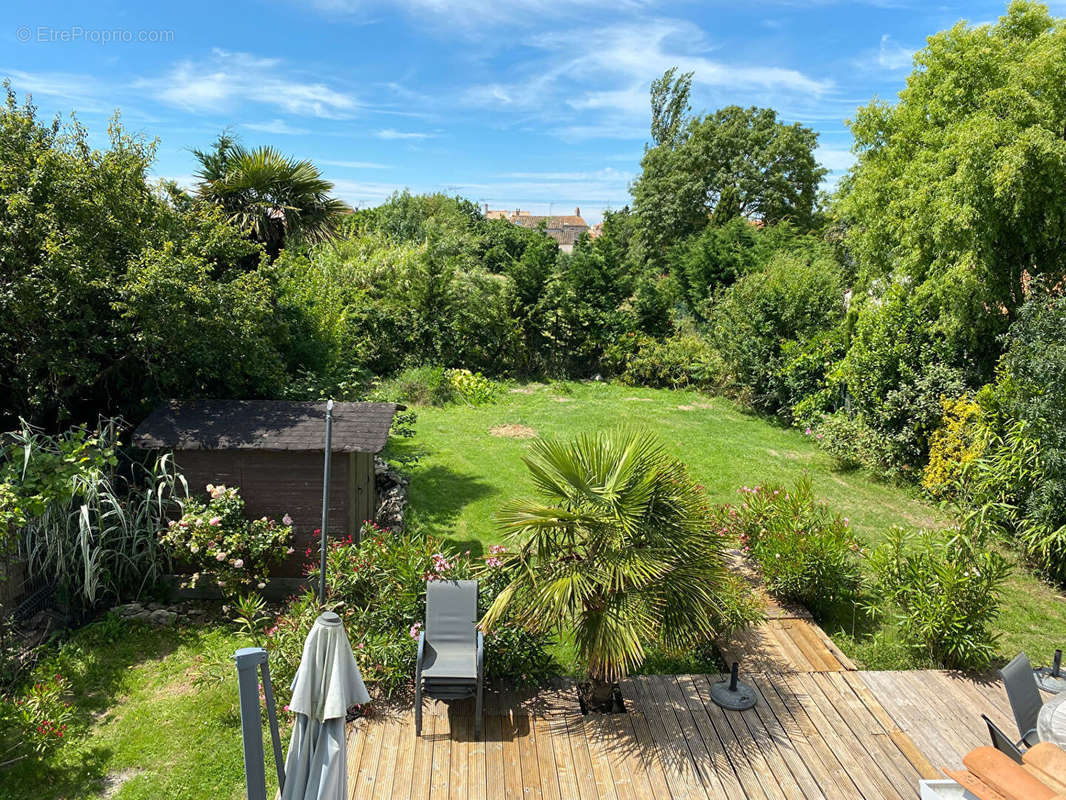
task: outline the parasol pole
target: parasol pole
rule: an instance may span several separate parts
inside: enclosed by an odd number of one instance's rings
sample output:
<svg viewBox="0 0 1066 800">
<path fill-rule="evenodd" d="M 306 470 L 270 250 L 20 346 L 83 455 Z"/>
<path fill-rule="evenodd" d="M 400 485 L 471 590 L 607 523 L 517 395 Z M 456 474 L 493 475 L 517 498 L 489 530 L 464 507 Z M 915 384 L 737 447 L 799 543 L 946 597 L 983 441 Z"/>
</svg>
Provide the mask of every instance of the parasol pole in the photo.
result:
<svg viewBox="0 0 1066 800">
<path fill-rule="evenodd" d="M 320 534 L 320 570 L 318 595 L 320 605 L 325 603 L 326 588 L 327 534 L 330 474 L 331 462 L 332 420 L 333 400 L 329 399 L 326 405 L 326 418 L 324 472 L 323 484 L 322 511 Z"/>
</svg>

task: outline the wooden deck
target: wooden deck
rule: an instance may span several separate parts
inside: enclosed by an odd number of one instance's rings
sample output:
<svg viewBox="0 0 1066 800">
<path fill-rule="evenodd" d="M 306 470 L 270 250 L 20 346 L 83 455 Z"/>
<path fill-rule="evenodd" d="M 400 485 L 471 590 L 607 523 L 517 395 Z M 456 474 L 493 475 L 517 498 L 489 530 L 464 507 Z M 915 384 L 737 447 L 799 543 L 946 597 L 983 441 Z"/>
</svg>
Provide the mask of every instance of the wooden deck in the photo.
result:
<svg viewBox="0 0 1066 800">
<path fill-rule="evenodd" d="M 980 715 L 985 714 L 1001 729 L 1011 735 L 1016 735 L 1017 727 L 999 676 L 976 677 L 948 671 L 921 670 L 892 672 L 861 672 L 864 682 L 900 728 L 909 736 L 932 763 L 941 768 L 961 769 L 963 756 L 975 747 L 989 744 L 986 727 Z M 1045 701 L 1053 695 L 1044 694 Z"/>
<path fill-rule="evenodd" d="M 588 800 L 595 798 L 618 800 L 702 798 L 782 800 L 817 798 L 836 800 L 917 798 L 919 777 L 938 777 L 930 761 L 954 766 L 960 748 L 983 743 L 978 708 L 993 707 L 1004 726 L 1002 703 L 992 687 L 952 686 L 946 673 L 864 673 L 849 670 L 748 676 L 759 692 L 758 706 L 746 712 L 726 712 L 710 701 L 709 687 L 720 675 L 638 676 L 622 683 L 629 714 L 581 716 L 570 685 L 529 697 L 488 691 L 481 741 L 474 741 L 472 709 L 468 703 L 427 703 L 421 739 L 414 736 L 412 711 L 403 709 L 353 723 L 349 738 L 349 798 Z M 941 745 L 927 719 L 944 714 L 954 719 L 940 725 L 951 734 L 950 745 Z M 919 708 L 911 686 L 944 699 Z M 968 702 L 965 715 L 948 704 Z"/>
<path fill-rule="evenodd" d="M 774 674 L 784 671 L 795 672 L 830 672 L 856 670 L 855 665 L 814 621 L 809 611 L 802 606 L 777 600 L 766 592 L 759 574 L 740 551 L 732 550 L 727 555 L 731 571 L 746 579 L 760 598 L 764 608 L 764 620 L 761 624 L 739 631 L 717 644 L 726 663 L 739 662 L 742 673 L 764 672 Z"/>
</svg>

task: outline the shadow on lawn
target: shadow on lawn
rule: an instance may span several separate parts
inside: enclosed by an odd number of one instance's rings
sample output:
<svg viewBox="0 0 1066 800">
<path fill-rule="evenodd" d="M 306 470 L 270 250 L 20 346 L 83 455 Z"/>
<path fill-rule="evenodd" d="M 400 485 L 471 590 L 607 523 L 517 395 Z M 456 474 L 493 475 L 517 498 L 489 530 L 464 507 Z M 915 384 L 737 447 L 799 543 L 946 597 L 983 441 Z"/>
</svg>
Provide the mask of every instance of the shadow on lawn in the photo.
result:
<svg viewBox="0 0 1066 800">
<path fill-rule="evenodd" d="M 126 622 L 110 615 L 72 633 L 65 641 L 51 647 L 41 660 L 39 668 L 61 673 L 71 681 L 72 714 L 65 744 L 46 761 L 27 759 L 0 773 L 0 780 L 13 798 L 72 798 L 88 796 L 102 790 L 113 752 L 109 746 L 96 744 L 91 741 L 93 727 L 108 726 L 113 720 L 112 710 L 121 703 L 128 688 L 125 683 L 129 670 L 146 661 L 163 659 L 182 646 L 196 646 L 202 636 L 198 630 L 183 628 L 154 628 L 145 623 Z"/>
<path fill-rule="evenodd" d="M 460 473 L 440 465 L 415 468 L 411 477 L 411 503 L 419 521 L 427 526 L 431 533 L 447 538 L 451 544 L 480 553 L 482 544 L 474 538 L 468 541 L 449 538 L 449 534 L 454 532 L 454 524 L 467 505 L 495 492 L 494 486 L 473 475 Z"/>
</svg>

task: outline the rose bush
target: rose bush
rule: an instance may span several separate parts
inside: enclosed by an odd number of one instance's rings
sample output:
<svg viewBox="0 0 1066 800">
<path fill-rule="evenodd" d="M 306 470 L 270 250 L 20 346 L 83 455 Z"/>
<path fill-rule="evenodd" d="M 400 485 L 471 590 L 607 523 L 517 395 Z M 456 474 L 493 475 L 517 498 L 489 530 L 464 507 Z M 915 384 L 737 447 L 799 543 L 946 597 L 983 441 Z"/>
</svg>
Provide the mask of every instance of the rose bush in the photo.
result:
<svg viewBox="0 0 1066 800">
<path fill-rule="evenodd" d="M 213 581 L 224 594 L 231 596 L 250 589 L 263 589 L 271 568 L 291 554 L 292 519 L 286 514 L 280 523 L 266 517 L 253 520 L 246 519 L 244 502 L 237 488 L 208 484 L 206 488 L 210 499 L 206 504 L 194 498 L 184 501 L 182 518 L 171 522 L 161 534 L 161 540 L 182 560 L 187 562 L 197 570 L 183 585 L 194 587 L 204 580 Z"/>
</svg>

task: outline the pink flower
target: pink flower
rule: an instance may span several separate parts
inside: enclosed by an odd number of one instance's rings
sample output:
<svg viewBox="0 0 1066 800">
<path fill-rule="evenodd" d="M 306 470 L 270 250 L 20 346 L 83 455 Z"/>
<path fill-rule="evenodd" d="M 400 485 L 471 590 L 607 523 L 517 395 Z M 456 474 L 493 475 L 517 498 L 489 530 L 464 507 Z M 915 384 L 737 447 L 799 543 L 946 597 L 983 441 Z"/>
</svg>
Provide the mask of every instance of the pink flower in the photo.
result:
<svg viewBox="0 0 1066 800">
<path fill-rule="evenodd" d="M 286 513 L 282 519 L 282 523 L 287 526 L 291 526 L 293 524 L 293 520 L 290 515 Z"/>
<path fill-rule="evenodd" d="M 812 429 L 808 426 L 805 431 L 805 435 L 810 436 L 812 433 Z"/>
<path fill-rule="evenodd" d="M 294 553 L 294 548 L 290 547 L 289 546 L 286 550 L 286 554 L 290 555 Z"/>
<path fill-rule="evenodd" d="M 231 562 L 234 567 L 238 568 L 242 568 L 244 564 L 243 559 L 238 558 Z"/>
<path fill-rule="evenodd" d="M 216 516 L 210 519 L 208 524 L 212 526 L 219 526 L 221 521 L 220 517 Z"/>
<path fill-rule="evenodd" d="M 421 630 L 422 624 L 421 622 L 415 622 L 411 627 L 409 633 L 412 639 L 418 639 Z"/>
<path fill-rule="evenodd" d="M 223 552 L 220 552 L 216 554 L 216 560 L 220 562 L 224 561 L 226 560 L 226 556 L 227 554 Z"/>
<path fill-rule="evenodd" d="M 502 566 L 503 562 L 499 557 L 491 556 L 486 559 L 486 565 L 490 567 L 498 567 Z"/>
</svg>

